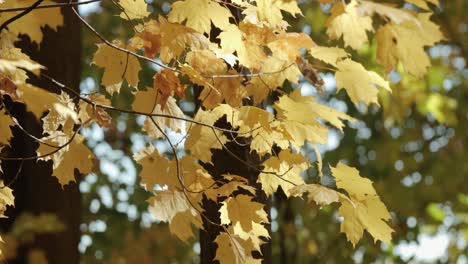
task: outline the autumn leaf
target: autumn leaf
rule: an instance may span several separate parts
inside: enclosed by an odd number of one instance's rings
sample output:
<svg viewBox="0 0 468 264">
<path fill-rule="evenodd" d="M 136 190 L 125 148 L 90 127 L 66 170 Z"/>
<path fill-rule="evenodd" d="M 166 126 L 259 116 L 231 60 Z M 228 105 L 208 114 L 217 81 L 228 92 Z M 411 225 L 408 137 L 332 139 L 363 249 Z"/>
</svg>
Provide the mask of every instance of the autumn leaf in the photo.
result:
<svg viewBox="0 0 468 264">
<path fill-rule="evenodd" d="M 4 184 L 3 180 L 0 180 L 0 218 L 6 218 L 5 214 L 4 214 L 7 208 L 7 206 L 14 206 L 14 201 L 13 190 Z"/>
<path fill-rule="evenodd" d="M 11 138 L 12 138 L 13 134 L 11 130 L 11 127 L 15 125 L 12 119 L 10 119 L 14 117 L 9 116 L 5 111 L 4 109 L 0 109 L 0 146 L 3 145 L 8 145 Z"/>
<path fill-rule="evenodd" d="M 345 89 L 354 104 L 358 105 L 361 101 L 367 105 L 373 103 L 379 105 L 377 96 L 378 94 L 377 86 L 384 88 L 390 92 L 390 87 L 388 82 L 375 72 L 366 70 L 360 63 L 355 62 L 350 59 L 346 59 L 337 63 L 338 70 L 335 74 L 338 89 Z"/>
<path fill-rule="evenodd" d="M 180 23 L 186 21 L 186 26 L 187 26 L 196 30 L 202 33 L 210 33 L 212 22 L 217 28 L 224 29 L 229 25 L 229 18 L 232 17 L 231 12 L 217 2 L 209 0 L 186 0 L 182 1 L 178 1 L 172 4 L 172 9 L 168 16 L 168 21 Z M 197 12 L 193 12 L 193 10 L 197 10 Z"/>
<path fill-rule="evenodd" d="M 306 158 L 300 154 L 292 153 L 288 150 L 282 150 L 278 156 L 273 156 L 263 163 L 264 169 L 259 175 L 258 182 L 261 183 L 263 191 L 268 195 L 270 195 L 277 191 L 278 187 L 281 187 L 282 189 L 289 198 L 290 194 L 290 190 L 295 186 L 303 184 L 305 183 L 300 174 L 310 166 Z"/>
<path fill-rule="evenodd" d="M 365 229 L 373 236 L 375 241 L 380 240 L 386 243 L 390 243 L 391 239 L 392 228 L 388 226 L 387 221 L 392 219 L 387 209 L 378 196 L 374 189 L 370 180 L 360 176 L 357 170 L 342 163 L 338 163 L 337 167 L 331 167 L 331 171 L 336 180 L 337 187 L 345 190 L 348 194 L 350 198 L 340 198 L 341 205 L 339 209 L 339 213 L 344 219 L 341 225 L 341 232 L 345 232 L 349 241 L 355 246 L 362 236 Z"/>
<path fill-rule="evenodd" d="M 336 2 L 330 11 L 331 15 L 326 23 L 328 36 L 332 39 L 339 39 L 342 35 L 346 46 L 359 50 L 368 40 L 367 31 L 373 31 L 372 22 L 371 18 L 367 16 L 361 16 L 356 9 L 357 1 L 353 0 L 348 4 L 346 5 L 342 2 Z"/>
<path fill-rule="evenodd" d="M 400 24 L 393 23 L 389 23 L 379 28 L 376 33 L 377 47 L 377 62 L 383 65 L 386 71 L 389 72 L 396 67 L 397 63 L 400 62 L 408 73 L 420 78 L 426 73 L 428 67 L 431 65 L 430 60 L 424 49 L 426 46 L 430 46 L 438 42 L 444 38 L 440 30 L 437 25 L 430 21 L 430 14 L 418 14 L 418 19 L 417 23 L 412 21 L 406 21 Z"/>
<path fill-rule="evenodd" d="M 234 197 L 229 197 L 226 201 L 222 202 L 221 208 L 219 210 L 220 214 L 221 224 L 226 225 L 239 223 L 243 231 L 251 231 L 253 227 L 252 223 L 268 223 L 267 215 L 263 208 L 264 206 L 263 204 L 253 201 L 251 196 L 241 194 Z"/>
<path fill-rule="evenodd" d="M 104 43 L 97 45 L 98 49 L 94 55 L 92 63 L 104 69 L 104 74 L 101 83 L 111 95 L 115 93 L 119 93 L 123 80 L 127 81 L 129 85 L 135 88 L 138 86 L 139 79 L 138 75 L 141 69 L 138 59 L 134 56 L 116 49 Z M 114 41 L 114 44 L 120 47 L 124 45 L 119 41 Z"/>
<path fill-rule="evenodd" d="M 38 9 L 23 17 L 22 17 L 20 22 L 13 22 L 8 27 L 15 35 L 22 34 L 28 35 L 33 42 L 42 43 L 43 35 L 41 28 L 47 25 L 53 30 L 57 30 L 63 23 L 63 17 L 60 11 L 60 8 L 56 7 L 57 8 Z M 2 5 L 2 8 L 21 8 L 27 6 L 32 6 L 37 0 L 23 0 L 19 1 L 15 0 L 6 0 Z M 0 13 L 0 24 L 2 24 L 9 19 L 21 13 L 21 11 L 17 11 L 13 12 Z M 41 5 L 47 5 L 54 4 L 55 2 L 46 0 L 41 3 Z"/>
<path fill-rule="evenodd" d="M 57 177 L 58 180 L 62 187 L 67 184 L 75 180 L 75 168 L 82 174 L 86 174 L 91 172 L 93 165 L 92 159 L 94 155 L 84 143 L 84 139 L 81 135 L 77 134 L 75 136 L 72 140 L 66 135 L 60 132 L 57 132 L 44 139 L 49 145 L 43 144 L 41 143 L 37 151 L 38 155 L 49 155 L 39 159 L 44 161 L 53 160 L 53 170 L 52 175 Z M 56 148 L 60 146 L 60 150 Z"/>
<path fill-rule="evenodd" d="M 142 184 L 145 184 L 147 191 L 152 191 L 156 186 L 163 187 L 166 185 L 172 187 L 176 184 L 177 180 L 177 175 L 169 173 L 170 161 L 160 154 L 156 148 L 152 145 L 150 145 L 139 152 L 134 154 L 134 158 L 137 163 L 143 167 L 140 173 L 141 181 Z"/>
<path fill-rule="evenodd" d="M 123 9 L 123 10 L 120 15 L 120 18 L 133 20 L 134 19 L 143 19 L 149 16 L 150 14 L 147 10 L 147 5 L 144 0 L 119 0 L 119 4 Z"/>
<path fill-rule="evenodd" d="M 301 197 L 306 192 L 308 199 L 309 202 L 314 202 L 320 206 L 328 205 L 335 202 L 339 202 L 339 193 L 327 187 L 316 184 L 303 184 L 305 185 L 300 185 L 293 187 L 290 191 L 291 196 L 295 197 L 296 196 Z"/>
<path fill-rule="evenodd" d="M 178 213 L 190 210 L 190 206 L 187 200 L 182 192 L 178 191 L 172 191 L 167 190 L 163 191 L 158 191 L 156 196 L 151 197 L 148 201 L 149 206 L 149 210 L 155 219 L 159 221 L 168 222 L 172 220 Z"/>
</svg>

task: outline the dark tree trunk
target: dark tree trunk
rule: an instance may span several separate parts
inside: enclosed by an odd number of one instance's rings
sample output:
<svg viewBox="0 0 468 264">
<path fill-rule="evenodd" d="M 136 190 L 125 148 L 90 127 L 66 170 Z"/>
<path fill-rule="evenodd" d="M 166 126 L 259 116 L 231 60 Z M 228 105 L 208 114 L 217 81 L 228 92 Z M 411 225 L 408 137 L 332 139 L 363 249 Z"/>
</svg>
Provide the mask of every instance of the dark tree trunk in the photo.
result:
<svg viewBox="0 0 468 264">
<path fill-rule="evenodd" d="M 250 145 L 240 145 L 234 142 L 230 142 L 225 145 L 231 152 L 230 154 L 225 150 L 214 150 L 212 158 L 213 165 L 205 165 L 206 169 L 213 177 L 216 181 L 223 180 L 221 174 L 232 174 L 241 176 L 247 179 L 249 184 L 257 189 L 256 195 L 253 200 L 265 205 L 264 208 L 269 217 L 270 207 L 270 201 L 262 190 L 260 184 L 256 182 L 260 171 L 248 166 L 243 162 L 238 159 L 239 158 L 253 165 L 257 165 L 261 163 L 260 158 L 254 153 L 250 153 Z M 204 229 L 200 231 L 201 263 L 205 264 L 212 263 L 216 255 L 217 246 L 214 241 L 221 231 L 221 228 L 203 219 Z M 220 216 L 219 212 L 221 200 L 216 203 L 205 198 L 203 202 L 204 215 L 213 222 L 219 224 L 220 222 Z M 272 263 L 272 254 L 270 241 L 268 241 L 260 247 L 262 252 L 253 252 L 252 255 L 255 258 L 261 258 L 264 263 Z M 228 128 L 226 120 L 216 123 L 217 126 Z M 269 224 L 266 227 L 271 234 L 271 228 Z M 233 194 L 242 194 L 242 191 L 237 191 Z"/>
<path fill-rule="evenodd" d="M 11 228 L 16 218 L 23 213 L 27 212 L 35 214 L 44 213 L 54 213 L 66 227 L 66 230 L 58 234 L 38 236 L 32 243 L 19 247 L 16 258 L 7 263 L 25 263 L 30 249 L 37 248 L 44 251 L 49 263 L 79 263 L 78 245 L 80 238 L 80 230 L 79 230 L 81 210 L 80 192 L 76 183 L 67 184 L 63 189 L 56 178 L 51 176 L 52 170 L 51 162 L 35 161 L 25 161 L 19 174 L 15 177 L 21 162 L 4 161 L 3 166 L 5 173 L 5 183 L 13 181 L 11 186 L 14 190 L 15 202 L 15 208 L 9 209 L 7 213 L 10 217 L 2 228 L 7 230 Z M 69 8 L 63 8 L 62 13 L 64 17 L 65 25 L 56 32 L 47 27 L 43 30 L 44 38 L 39 47 L 29 41 L 28 37 L 23 37 L 17 45 L 34 60 L 45 66 L 48 75 L 69 86 L 78 89 L 80 81 L 81 40 L 80 31 L 80 22 Z M 11 147 L 8 151 L 8 156 L 21 157 L 34 156 L 38 144 L 18 129 L 14 129 L 14 137 L 11 142 Z M 42 130 L 41 125 L 31 114 L 26 112 L 23 106 L 16 104 L 12 107 L 11 112 L 28 132 L 36 136 L 41 136 Z M 37 79 L 32 79 L 32 84 L 56 92 L 49 81 Z M 13 23 L 22 23 L 20 20 Z"/>
</svg>

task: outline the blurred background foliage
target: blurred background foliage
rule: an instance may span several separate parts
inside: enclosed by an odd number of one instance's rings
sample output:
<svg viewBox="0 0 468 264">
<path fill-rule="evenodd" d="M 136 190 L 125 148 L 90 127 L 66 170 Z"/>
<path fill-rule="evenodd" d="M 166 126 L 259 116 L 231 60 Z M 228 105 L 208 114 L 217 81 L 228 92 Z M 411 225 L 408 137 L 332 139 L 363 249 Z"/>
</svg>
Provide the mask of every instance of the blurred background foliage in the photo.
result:
<svg viewBox="0 0 468 264">
<path fill-rule="evenodd" d="M 467 147 L 468 91 L 466 80 L 468 73 L 466 66 L 467 54 L 468 2 L 463 0 L 441 0 L 441 8 L 435 8 L 433 18 L 441 27 L 448 40 L 428 50 L 433 66 L 425 78 L 418 80 L 397 70 L 387 76 L 392 83 L 392 94 L 383 91 L 380 97 L 381 107 L 356 108 L 342 92 L 337 94 L 333 74 L 326 71 L 320 72 L 325 83 L 323 92 L 304 80 L 297 88 L 304 94 L 318 95 L 321 101 L 361 120 L 347 127 L 342 135 L 339 131 L 331 131 L 329 143 L 320 147 L 325 164 L 335 164 L 340 158 L 359 168 L 361 174 L 371 178 L 382 199 L 392 213 L 395 232 L 392 245 L 375 244 L 368 235 L 354 248 L 340 231 L 335 207 L 313 208 L 300 199 L 287 200 L 281 193 L 275 195 L 271 212 L 272 222 L 273 259 L 279 263 L 404 263 L 413 262 L 468 263 L 468 185 L 466 179 L 468 168 L 466 156 Z M 112 127 L 104 130 L 94 127 L 83 130 L 98 159 L 96 173 L 86 176 L 80 184 L 83 216 L 81 228 L 82 236 L 79 247 L 84 263 L 180 263 L 198 262 L 199 245 L 196 240 L 187 244 L 179 241 L 169 233 L 167 225 L 154 222 L 147 210 L 148 193 L 139 186 L 138 167 L 131 156 L 151 140 L 141 132 L 142 118 L 114 114 Z M 133 26 L 118 18 L 119 10 L 109 1 L 80 6 L 80 11 L 95 28 L 107 39 L 128 39 L 133 33 Z M 290 19 L 291 31 L 300 31 L 310 34 L 317 44 L 332 46 L 342 43 L 327 41 L 324 25 L 330 6 L 313 1 L 299 0 L 304 16 Z M 99 85 L 102 72 L 90 63 L 99 41 L 92 33 L 83 28 L 83 44 L 84 50 L 81 93 L 105 92 Z M 359 53 L 347 50 L 367 68 L 382 73 L 382 69 L 375 61 L 375 43 L 371 43 Z M 124 87 L 119 95 L 114 97 L 113 105 L 129 109 L 134 98 L 129 87 Z M 148 1 L 155 16 L 169 12 L 170 3 L 158 0 Z M 140 74 L 140 87 L 152 86 L 154 69 L 149 66 Z M 180 107 L 188 114 L 192 113 L 195 105 L 183 100 Z M 306 176 L 309 182 L 320 181 L 312 168 Z M 163 141 L 153 143 L 171 155 L 167 145 Z M 311 148 L 302 150 L 314 160 L 314 152 Z M 403 6 L 403 1 L 385 1 Z M 326 174 L 322 181 L 330 181 Z"/>
</svg>

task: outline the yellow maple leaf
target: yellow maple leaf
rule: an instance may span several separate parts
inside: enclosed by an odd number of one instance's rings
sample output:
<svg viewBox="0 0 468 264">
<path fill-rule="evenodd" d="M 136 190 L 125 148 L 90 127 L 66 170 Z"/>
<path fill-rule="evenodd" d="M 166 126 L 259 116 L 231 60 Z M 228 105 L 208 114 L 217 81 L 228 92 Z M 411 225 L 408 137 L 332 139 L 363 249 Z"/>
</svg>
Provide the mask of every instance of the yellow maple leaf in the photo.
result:
<svg viewBox="0 0 468 264">
<path fill-rule="evenodd" d="M 0 146 L 9 144 L 9 140 L 12 138 L 13 134 L 10 127 L 15 125 L 10 116 L 6 113 L 4 109 L 0 109 Z"/>
<path fill-rule="evenodd" d="M 75 105 L 74 103 L 68 94 L 62 91 L 60 95 L 56 97 L 59 99 L 51 106 L 49 111 L 47 115 L 42 119 L 43 123 L 43 132 L 45 133 L 52 134 L 60 128 L 67 135 L 71 137 L 73 133 L 73 128 L 75 124 L 79 124 L 80 122 L 78 118 L 78 115 L 75 110 Z"/>
<path fill-rule="evenodd" d="M 116 92 L 119 93 L 123 81 L 125 78 L 129 85 L 135 88 L 138 86 L 139 79 L 138 75 L 141 69 L 140 63 L 136 57 L 116 49 L 104 43 L 97 44 L 98 48 L 93 57 L 92 63 L 104 69 L 104 74 L 101 83 L 106 89 L 106 91 L 112 95 Z M 120 41 L 114 41 L 114 44 L 118 46 L 123 46 Z"/>
<path fill-rule="evenodd" d="M 253 197 L 251 196 L 241 194 L 234 197 L 231 197 L 224 201 L 223 201 L 221 206 L 219 210 L 220 214 L 221 224 L 226 225 L 239 223 L 242 229 L 247 232 L 251 231 L 253 227 L 252 223 L 269 223 L 268 218 L 266 213 L 263 208 L 264 204 L 252 201 Z"/>
<path fill-rule="evenodd" d="M 312 48 L 311 48 L 309 52 L 309 54 L 313 57 L 326 63 L 332 65 L 336 67 L 337 66 L 337 62 L 342 60 L 348 57 L 349 55 L 346 51 L 342 49 L 337 47 L 332 47 L 316 46 Z"/>
<path fill-rule="evenodd" d="M 147 5 L 144 0 L 119 0 L 119 5 L 125 10 L 121 12 L 120 17 L 124 19 L 131 19 L 129 20 L 138 19 L 142 19 L 147 18 L 150 14 L 147 10 Z"/>
<path fill-rule="evenodd" d="M 372 185 L 372 182 L 368 179 L 361 177 L 356 169 L 340 163 L 335 168 L 331 167 L 332 174 L 336 179 L 337 187 L 345 190 L 349 194 L 349 199 L 343 195 L 340 196 L 341 205 L 339 211 L 339 215 L 345 218 L 341 224 L 341 232 L 345 232 L 349 241 L 355 246 L 362 236 L 365 228 L 376 240 L 380 240 L 390 244 L 393 229 L 385 222 L 392 219 L 386 207 L 381 201 Z"/>
<path fill-rule="evenodd" d="M 283 96 L 275 103 L 274 107 L 277 111 L 277 119 L 281 121 L 284 129 L 291 137 L 291 143 L 297 150 L 308 141 L 315 144 L 318 143 L 324 144 L 327 140 L 327 127 L 317 119 L 325 120 L 337 128 L 342 130 L 344 126 L 342 120 L 353 121 L 354 119 L 345 114 L 334 109 L 318 103 L 314 97 L 307 97 L 300 95 L 300 89 L 296 90 L 288 96 Z"/>
<path fill-rule="evenodd" d="M 55 103 L 59 102 L 58 96 L 43 89 L 27 84 L 22 84 L 17 87 L 21 95 L 20 101 L 26 105 L 26 109 L 34 114 L 37 119 L 41 118 L 44 112 L 49 110 Z"/>
<path fill-rule="evenodd" d="M 335 74 L 338 90 L 345 88 L 354 105 L 358 105 L 360 101 L 364 102 L 367 105 L 371 103 L 374 103 L 378 105 L 378 91 L 376 86 L 382 87 L 389 91 L 390 91 L 389 83 L 376 73 L 372 71 L 367 71 L 361 64 L 351 60 L 352 59 L 346 59 L 337 63 L 337 67 L 338 69 Z"/>
<path fill-rule="evenodd" d="M 186 20 L 186 26 L 190 27 L 202 33 L 210 33 L 211 29 L 211 22 L 218 28 L 223 29 L 229 25 L 229 18 L 233 16 L 230 11 L 215 1 L 207 0 L 185 0 L 183 1 L 178 1 L 172 4 L 172 9 L 168 16 L 168 21 L 173 22 L 182 23 Z M 194 10 L 198 10 L 195 13 Z"/>
<path fill-rule="evenodd" d="M 387 20 L 389 20 L 395 23 L 399 24 L 407 20 L 412 21 L 417 23 L 417 20 L 413 14 L 413 13 L 408 10 L 404 9 L 397 8 L 390 4 L 383 3 L 379 3 L 367 1 L 360 1 L 358 8 L 359 12 L 363 15 L 372 15 L 375 13 L 383 17 Z"/>
<path fill-rule="evenodd" d="M 251 230 L 247 232 L 244 230 L 239 222 L 237 222 L 233 227 L 233 233 L 238 236 L 242 239 L 246 241 L 249 240 L 252 244 L 253 249 L 259 252 L 261 252 L 261 245 L 265 243 L 264 239 L 269 239 L 270 235 L 268 231 L 263 224 L 252 222 L 252 228 Z"/>
<path fill-rule="evenodd" d="M 197 214 L 195 210 L 187 210 L 185 211 L 176 213 L 171 220 L 169 226 L 170 232 L 175 235 L 180 239 L 185 242 L 194 236 L 192 228 L 193 223 L 198 229 L 203 229 L 203 226 L 201 218 L 199 214 Z"/>
<path fill-rule="evenodd" d="M 215 182 L 212 177 L 197 161 L 194 157 L 190 156 L 183 156 L 179 161 L 179 175 L 184 186 L 191 194 L 199 193 L 200 195 L 205 192 L 212 187 Z M 174 159 L 170 165 L 168 173 L 172 177 L 177 176 L 177 164 Z"/>
<path fill-rule="evenodd" d="M 84 143 L 84 137 L 78 134 L 77 134 L 73 140 L 69 144 L 53 154 L 39 159 L 40 160 L 53 160 L 53 170 L 52 175 L 57 177 L 58 180 L 62 187 L 72 181 L 75 181 L 75 168 L 82 174 L 86 174 L 91 172 L 93 165 L 93 155 L 89 148 Z M 60 147 L 66 144 L 70 139 L 70 137 L 58 131 L 48 137 L 43 139 L 49 144 Z M 57 148 L 41 143 L 37 151 L 37 155 L 45 155 L 53 152 L 57 150 Z"/>
<path fill-rule="evenodd" d="M 277 191 L 278 187 L 281 187 L 285 194 L 289 197 L 290 195 L 290 191 L 294 186 L 304 184 L 304 181 L 300 175 L 304 171 L 309 168 L 309 164 L 306 158 L 300 154 L 292 153 L 288 150 L 282 150 L 278 156 L 272 156 L 262 164 L 264 167 L 263 171 L 259 175 L 257 182 L 261 183 L 263 191 L 268 195 L 270 195 Z"/>
<path fill-rule="evenodd" d="M 320 206 L 328 205 L 335 202 L 339 202 L 339 193 L 331 189 L 321 185 L 315 184 L 304 184 L 293 187 L 290 191 L 291 196 L 296 197 L 301 197 L 305 192 L 307 195 L 309 202 L 314 202 Z"/>
<path fill-rule="evenodd" d="M 272 28 L 279 28 L 283 29 L 287 26 L 287 22 L 283 21 L 283 17 L 281 13 L 282 10 L 288 12 L 294 17 L 298 14 L 302 15 L 301 11 L 297 4 L 297 0 L 256 0 L 256 8 L 255 10 L 260 21 L 264 21 L 268 23 Z"/>
<path fill-rule="evenodd" d="M 161 46 L 161 52 L 160 57 L 163 62 L 168 63 L 182 54 L 186 49 L 188 47 L 196 49 L 206 49 L 211 45 L 209 40 L 202 34 L 189 27 L 176 23 L 171 23 L 164 19 L 165 18 L 160 17 L 159 20 L 160 24 Z"/>
<path fill-rule="evenodd" d="M 8 25 L 8 29 L 17 35 L 20 34 L 25 34 L 29 36 L 31 40 L 39 44 L 43 38 L 43 34 L 41 29 L 47 25 L 54 30 L 57 30 L 63 23 L 63 17 L 58 6 L 54 8 L 38 9 L 24 16 L 18 21 L 16 21 Z M 37 1 L 33 0 L 7 0 L 2 4 L 2 8 L 19 8 L 28 7 L 32 5 Z M 23 11 L 17 11 L 13 12 L 8 12 L 0 13 L 0 24 L 15 16 Z M 41 3 L 43 5 L 47 5 L 54 4 L 55 2 L 46 0 Z"/>
<path fill-rule="evenodd" d="M 428 67 L 431 65 L 429 57 L 423 47 L 432 45 L 444 38 L 440 30 L 437 25 L 430 21 L 431 13 L 422 13 L 417 15 L 418 22 L 406 21 L 400 24 L 393 23 L 389 23 L 379 28 L 376 33 L 377 47 L 377 62 L 385 67 L 386 72 L 389 72 L 396 67 L 397 63 L 401 62 L 405 70 L 409 73 L 419 78 L 423 76 L 426 72 Z"/>
<path fill-rule="evenodd" d="M 346 165 L 340 162 L 335 168 L 331 166 L 331 171 L 335 178 L 337 187 L 346 190 L 348 194 L 353 196 L 360 200 L 364 200 L 368 197 L 377 195 L 372 185 L 372 181 L 366 178 L 361 177 L 358 170 L 352 167 Z"/>
<path fill-rule="evenodd" d="M 7 186 L 5 186 L 3 180 L 0 180 L 0 218 L 6 218 L 5 214 L 4 214 L 7 208 L 5 207 L 10 206 L 14 206 L 14 201 L 13 190 Z"/>
<path fill-rule="evenodd" d="M 218 246 L 214 260 L 218 260 L 222 264 L 260 264 L 262 260 L 258 259 L 253 259 L 251 253 L 253 247 L 249 241 L 244 240 L 237 236 L 232 235 L 222 232 L 216 237 L 215 242 Z"/>
<path fill-rule="evenodd" d="M 163 191 L 158 191 L 156 195 L 152 197 L 147 201 L 149 204 L 149 211 L 157 221 L 170 222 L 176 214 L 189 210 L 190 210 L 190 205 L 182 192 L 178 191 L 165 190 Z"/>
<path fill-rule="evenodd" d="M 177 133 L 185 132 L 185 122 L 180 119 L 186 117 L 177 104 L 175 99 L 171 96 L 166 99 L 165 106 L 163 110 L 161 103 L 163 96 L 159 94 L 156 89 L 149 88 L 145 91 L 139 91 L 135 93 L 135 99 L 131 107 L 136 111 L 151 114 L 160 114 L 170 116 L 175 118 L 164 117 L 160 116 L 146 117 L 144 125 L 144 129 L 148 134 L 150 136 L 155 139 L 163 137 L 163 135 L 159 130 L 154 123 L 156 123 L 159 127 L 163 129 L 167 128 Z"/>
<path fill-rule="evenodd" d="M 339 39 L 342 35 L 346 46 L 359 50 L 368 40 L 366 31 L 373 31 L 372 22 L 371 18 L 367 16 L 361 16 L 356 9 L 357 2 L 353 0 L 348 4 L 346 5 L 342 2 L 336 2 L 330 10 L 331 14 L 326 23 L 328 36 L 332 39 Z"/>
<path fill-rule="evenodd" d="M 153 145 L 149 145 L 148 147 L 144 148 L 133 156 L 135 160 L 142 168 L 140 175 L 142 184 L 145 184 L 147 191 L 152 191 L 154 187 L 158 185 L 162 187 L 166 186 L 171 187 L 177 184 L 177 175 L 169 173 L 170 163 L 164 156 L 160 155 L 157 149 Z"/>
</svg>

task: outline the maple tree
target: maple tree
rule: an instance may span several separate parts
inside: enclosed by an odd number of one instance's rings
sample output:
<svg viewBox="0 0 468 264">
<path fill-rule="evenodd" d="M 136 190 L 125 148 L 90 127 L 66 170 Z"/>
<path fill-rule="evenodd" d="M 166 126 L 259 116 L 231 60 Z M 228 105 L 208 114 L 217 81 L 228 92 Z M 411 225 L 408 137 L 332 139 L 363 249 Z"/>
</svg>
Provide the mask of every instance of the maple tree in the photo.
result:
<svg viewBox="0 0 468 264">
<path fill-rule="evenodd" d="M 208 254 L 204 261 L 217 260 L 221 263 L 259 262 L 266 254 L 265 246 L 270 238 L 267 200 L 280 190 L 289 198 L 302 197 L 319 206 L 338 205 L 338 215 L 343 218 L 339 228 L 355 247 L 366 231 L 377 241 L 391 243 L 391 216 L 370 181 L 349 164 L 337 163 L 324 170 L 319 151 L 315 151 L 315 160 L 311 160 L 300 150 L 326 143 L 329 131 L 335 129 L 342 131 L 346 125 L 358 121 L 352 117 L 320 102 L 320 96 L 305 96 L 295 88 L 303 76 L 320 90 L 321 84 L 320 71 L 334 71 L 338 90 L 344 89 L 356 107 L 379 105 L 379 94 L 391 92 L 392 88 L 385 76 L 397 68 L 409 78 L 423 78 L 431 63 L 424 49 L 444 39 L 437 25 L 430 20 L 431 14 L 428 4 L 437 6 L 439 1 L 410 1 L 419 11 L 367 1 L 319 1 L 331 5 L 326 23 L 328 40 L 342 40 L 343 48 L 317 43 L 306 34 L 290 31 L 284 16 L 301 16 L 302 12 L 296 1 L 239 1 L 186 0 L 173 3 L 167 16 L 149 12 L 144 0 L 112 2 L 120 9 L 119 18 L 133 28 L 127 39 L 108 40 L 79 15 L 72 4 L 66 5 L 99 40 L 91 64 L 103 72 L 101 83 L 104 90 L 94 94 L 83 94 L 41 71 L 45 67 L 31 59 L 14 45 L 19 34 L 27 34 L 32 42 L 40 43 L 42 39 L 41 27 L 46 26 L 55 29 L 64 22 L 59 7 L 48 1 L 10 0 L 0 4 L 6 11 L 0 15 L 1 31 L 0 68 L 2 104 L 0 115 L 0 147 L 7 149 L 12 135 L 11 128 L 20 125 L 10 113 L 11 103 L 21 103 L 42 123 L 43 136 L 35 139 L 39 144 L 34 157 L 0 156 L 3 161 L 29 159 L 53 162 L 53 175 L 63 187 L 75 180 L 75 170 L 87 175 L 93 168 L 93 152 L 85 145 L 80 130 L 95 124 L 108 129 L 118 113 L 143 116 L 142 130 L 146 133 L 148 145 L 132 156 L 141 167 L 141 185 L 153 195 L 148 199 L 149 209 L 156 220 L 169 223 L 170 232 L 183 241 L 193 238 L 192 227 L 205 230 L 207 243 L 216 243 L 216 247 L 202 248 L 202 254 Z M 379 72 L 368 70 L 353 57 L 371 40 L 377 42 L 376 61 L 382 66 Z M 308 183 L 303 174 L 314 168 L 320 180 L 329 169 L 335 183 L 322 182 Z M 27 82 L 32 74 L 46 79 L 59 92 L 53 93 Z M 140 85 L 140 72 L 146 68 L 153 69 L 153 88 Z M 135 98 L 130 108 L 123 108 L 114 102 L 123 93 L 132 93 Z M 7 185 L 2 190 L 2 205 L 14 205 L 11 190 Z M 181 109 L 180 102 L 192 100 L 198 106 L 192 114 Z M 172 153 L 161 152 L 152 142 L 165 139 Z M 172 133 L 180 134 L 183 140 L 175 141 Z"/>
</svg>

